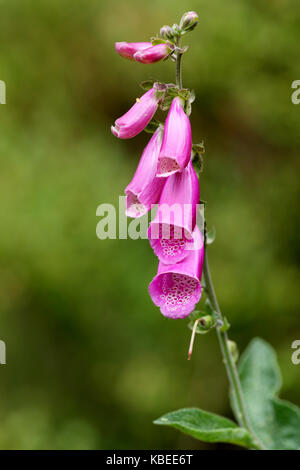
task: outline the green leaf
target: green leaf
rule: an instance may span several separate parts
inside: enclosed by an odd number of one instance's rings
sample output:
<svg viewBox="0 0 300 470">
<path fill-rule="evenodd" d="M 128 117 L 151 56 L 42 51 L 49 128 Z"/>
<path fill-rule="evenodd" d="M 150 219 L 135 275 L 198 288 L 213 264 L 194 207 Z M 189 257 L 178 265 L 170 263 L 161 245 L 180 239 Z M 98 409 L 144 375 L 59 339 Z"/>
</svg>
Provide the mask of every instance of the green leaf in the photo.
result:
<svg viewBox="0 0 300 470">
<path fill-rule="evenodd" d="M 186 408 L 165 414 L 154 422 L 155 424 L 173 427 L 197 439 L 207 442 L 225 442 L 238 445 L 249 448 L 254 446 L 248 431 L 242 428 L 238 427 L 235 423 L 228 419 L 215 414 L 211 413 L 195 408 Z"/>
<path fill-rule="evenodd" d="M 294 405 L 277 397 L 282 381 L 275 353 L 271 346 L 261 339 L 255 338 L 250 344 L 241 357 L 238 369 L 243 393 L 250 423 L 256 435 L 259 439 L 268 449 L 277 450 L 287 450 L 298 449 L 300 446 L 300 409 Z M 237 407 L 233 396 L 231 392 L 231 403 L 236 416 L 237 416 Z"/>
<path fill-rule="evenodd" d="M 147 91 L 154 87 L 153 86 L 155 82 L 155 80 L 146 80 L 142 82 L 141 81 L 140 86 L 141 88 L 146 91 Z"/>
</svg>

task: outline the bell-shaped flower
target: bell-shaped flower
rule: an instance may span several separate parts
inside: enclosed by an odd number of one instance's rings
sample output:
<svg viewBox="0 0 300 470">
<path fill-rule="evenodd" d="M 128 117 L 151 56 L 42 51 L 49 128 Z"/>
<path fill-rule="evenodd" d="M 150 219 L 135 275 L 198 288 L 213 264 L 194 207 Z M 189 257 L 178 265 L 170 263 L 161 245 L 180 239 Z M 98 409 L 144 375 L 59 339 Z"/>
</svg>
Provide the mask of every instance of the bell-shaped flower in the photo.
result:
<svg viewBox="0 0 300 470">
<path fill-rule="evenodd" d="M 192 233 L 196 224 L 197 206 L 199 203 L 199 182 L 191 161 L 188 166 L 180 173 L 176 173 L 168 177 L 162 191 L 156 215 L 154 219 L 150 224 L 148 232 L 148 238 L 153 249 L 159 260 L 166 264 L 171 264 L 179 262 L 187 255 L 187 251 L 190 245 L 193 241 Z"/>
<path fill-rule="evenodd" d="M 150 42 L 137 42 L 133 43 L 123 42 L 116 42 L 115 44 L 115 48 L 118 54 L 123 57 L 134 61 L 134 54 L 144 49 L 151 47 L 152 43 Z"/>
<path fill-rule="evenodd" d="M 183 108 L 183 100 L 179 97 L 175 97 L 172 102 L 165 124 L 161 150 L 159 158 L 157 175 L 164 177 L 183 170 L 188 164 L 191 158 L 192 138 L 190 121 Z"/>
<path fill-rule="evenodd" d="M 159 307 L 162 314 L 167 317 L 175 319 L 185 318 L 194 310 L 195 306 L 199 301 L 201 296 L 201 285 L 200 283 L 202 275 L 204 255 L 204 249 L 203 238 L 197 225 L 194 231 L 194 236 L 196 248 L 188 251 L 187 255 L 181 262 L 171 265 L 165 265 L 160 261 L 157 274 L 149 285 L 149 291 L 151 298 L 155 305 Z"/>
<path fill-rule="evenodd" d="M 160 85 L 155 83 L 154 86 L 141 97 L 136 99 L 136 103 L 121 117 L 115 121 L 115 125 L 111 127 L 111 130 L 114 135 L 122 139 L 128 139 L 134 137 L 142 131 L 148 124 L 156 112 L 161 96 Z"/>
<path fill-rule="evenodd" d="M 134 54 L 134 58 L 135 60 L 145 64 L 148 64 L 157 62 L 165 58 L 169 55 L 172 50 L 169 46 L 169 45 L 165 43 L 161 43 L 150 47 L 146 49 L 140 50 Z"/>
<path fill-rule="evenodd" d="M 136 218 L 141 216 L 151 209 L 151 205 L 156 204 L 159 200 L 162 189 L 165 183 L 165 179 L 156 177 L 156 170 L 162 139 L 162 128 L 158 127 L 143 152 L 134 176 L 132 180 L 126 188 L 125 190 L 126 198 L 126 215 L 132 217 Z"/>
</svg>

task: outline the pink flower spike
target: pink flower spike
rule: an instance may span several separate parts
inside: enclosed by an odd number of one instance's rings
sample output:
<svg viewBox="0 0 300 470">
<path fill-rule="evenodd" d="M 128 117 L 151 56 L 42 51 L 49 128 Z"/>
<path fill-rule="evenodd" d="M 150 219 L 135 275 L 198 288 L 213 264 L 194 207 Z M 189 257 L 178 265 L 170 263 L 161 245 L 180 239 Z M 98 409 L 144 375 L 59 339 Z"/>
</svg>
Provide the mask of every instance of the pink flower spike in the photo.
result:
<svg viewBox="0 0 300 470">
<path fill-rule="evenodd" d="M 115 126 L 111 126 L 111 130 L 114 135 L 122 139 L 128 139 L 134 137 L 142 131 L 148 124 L 154 115 L 157 109 L 160 98 L 157 92 L 156 83 L 154 86 L 141 97 L 136 99 L 136 103 L 121 117 L 115 121 Z"/>
<path fill-rule="evenodd" d="M 146 64 L 154 63 L 159 61 L 167 57 L 171 51 L 171 48 L 165 43 L 161 43 L 139 51 L 134 54 L 134 59 L 139 62 Z"/>
<path fill-rule="evenodd" d="M 155 132 L 144 150 L 134 176 L 132 180 L 126 188 L 125 190 L 126 198 L 126 215 L 132 217 L 136 218 L 141 216 L 151 209 L 151 205 L 158 202 L 162 189 L 165 183 L 164 179 L 156 177 L 156 170 L 158 158 L 162 140 L 162 129 L 160 126 Z"/>
<path fill-rule="evenodd" d="M 159 158 L 157 176 L 165 177 L 179 171 L 180 172 L 186 167 L 190 160 L 191 156 L 192 140 L 190 120 L 184 111 L 182 101 L 179 97 L 175 97 L 172 102 L 166 121 L 164 131 L 162 146 Z"/>
<path fill-rule="evenodd" d="M 140 51 L 148 48 L 152 45 L 151 42 L 138 42 L 134 43 L 122 42 L 116 42 L 115 44 L 115 48 L 118 54 L 123 57 L 134 61 L 134 54 Z"/>
<path fill-rule="evenodd" d="M 162 191 L 157 212 L 155 218 L 150 224 L 148 232 L 148 236 L 151 246 L 161 262 L 168 264 L 173 264 L 179 262 L 187 255 L 188 251 L 193 243 L 192 233 L 196 224 L 197 205 L 199 202 L 199 183 L 195 171 L 191 162 L 181 173 L 175 173 L 168 178 Z"/>
<path fill-rule="evenodd" d="M 200 242 L 201 248 L 189 251 L 185 259 L 179 263 L 172 265 L 166 265 L 160 262 L 158 268 L 157 274 L 149 286 L 149 291 L 151 298 L 155 305 L 159 307 L 162 314 L 167 317 L 174 319 L 184 318 L 192 312 L 199 301 L 201 297 L 201 286 L 200 281 L 202 276 L 204 253 L 204 244 Z M 201 237 L 201 233 L 196 225 L 194 235 L 195 239 Z"/>
</svg>

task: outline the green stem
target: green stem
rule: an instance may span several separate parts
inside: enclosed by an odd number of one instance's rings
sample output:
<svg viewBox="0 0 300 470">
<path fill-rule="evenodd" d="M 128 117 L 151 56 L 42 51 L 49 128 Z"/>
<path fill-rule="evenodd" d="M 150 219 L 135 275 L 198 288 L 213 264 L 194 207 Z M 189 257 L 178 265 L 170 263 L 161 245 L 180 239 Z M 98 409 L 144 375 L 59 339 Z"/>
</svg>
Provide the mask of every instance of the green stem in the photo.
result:
<svg viewBox="0 0 300 470">
<path fill-rule="evenodd" d="M 182 55 L 181 53 L 177 51 L 176 54 L 176 84 L 181 90 L 182 86 L 182 72 L 181 63 Z M 180 45 L 180 36 L 178 36 L 176 43 L 177 47 L 181 46 Z"/>
<path fill-rule="evenodd" d="M 265 448 L 255 435 L 250 425 L 244 401 L 240 382 L 237 369 L 230 350 L 228 342 L 228 336 L 226 331 L 221 331 L 220 327 L 217 327 L 216 329 L 221 351 L 227 374 L 235 399 L 238 411 L 237 419 L 240 426 L 246 428 L 252 436 L 255 447 L 261 450 Z M 224 318 L 221 312 L 213 285 L 208 262 L 207 246 L 205 243 L 205 249 L 203 270 L 203 274 L 208 298 L 212 306 L 222 323 L 224 323 Z"/>
</svg>

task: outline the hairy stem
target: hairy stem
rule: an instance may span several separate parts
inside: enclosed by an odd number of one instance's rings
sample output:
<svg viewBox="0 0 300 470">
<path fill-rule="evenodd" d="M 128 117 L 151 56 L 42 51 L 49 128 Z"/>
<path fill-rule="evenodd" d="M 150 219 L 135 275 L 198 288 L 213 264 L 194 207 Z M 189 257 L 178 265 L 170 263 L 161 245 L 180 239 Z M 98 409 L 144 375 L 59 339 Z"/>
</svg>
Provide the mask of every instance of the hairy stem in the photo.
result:
<svg viewBox="0 0 300 470">
<path fill-rule="evenodd" d="M 231 353 L 228 342 L 228 336 L 226 331 L 222 331 L 219 326 L 216 329 L 224 364 L 226 369 L 228 378 L 234 395 L 238 411 L 237 419 L 240 426 L 246 428 L 251 435 L 255 444 L 256 448 L 263 450 L 265 448 L 255 435 L 250 425 L 246 410 L 239 378 L 236 366 Z M 221 312 L 213 285 L 208 262 L 207 246 L 205 243 L 205 249 L 203 270 L 203 274 L 208 298 L 212 306 L 222 323 L 224 323 L 224 318 Z"/>
</svg>

